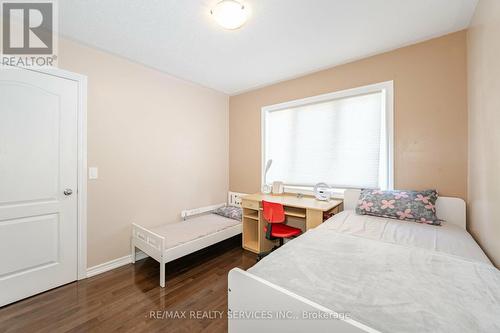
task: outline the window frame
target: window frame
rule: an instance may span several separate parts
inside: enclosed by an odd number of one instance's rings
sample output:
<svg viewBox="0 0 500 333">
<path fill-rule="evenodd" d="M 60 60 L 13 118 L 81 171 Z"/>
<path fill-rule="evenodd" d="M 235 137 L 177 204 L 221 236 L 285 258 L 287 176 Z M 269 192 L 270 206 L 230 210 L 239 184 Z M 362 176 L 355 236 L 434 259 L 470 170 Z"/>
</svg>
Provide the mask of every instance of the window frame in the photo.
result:
<svg viewBox="0 0 500 333">
<path fill-rule="evenodd" d="M 306 106 L 307 105 L 339 99 L 374 93 L 381 93 L 384 98 L 383 102 L 385 107 L 386 144 L 387 156 L 387 182 L 386 186 L 389 190 L 394 189 L 394 83 L 393 80 L 352 88 L 319 95 L 267 106 L 261 107 L 261 186 L 265 184 L 265 177 L 264 173 L 266 164 L 266 125 L 267 115 L 271 112 L 290 108 Z M 285 183 L 285 190 L 288 192 L 309 194 L 313 188 L 306 187 L 288 186 Z"/>
</svg>

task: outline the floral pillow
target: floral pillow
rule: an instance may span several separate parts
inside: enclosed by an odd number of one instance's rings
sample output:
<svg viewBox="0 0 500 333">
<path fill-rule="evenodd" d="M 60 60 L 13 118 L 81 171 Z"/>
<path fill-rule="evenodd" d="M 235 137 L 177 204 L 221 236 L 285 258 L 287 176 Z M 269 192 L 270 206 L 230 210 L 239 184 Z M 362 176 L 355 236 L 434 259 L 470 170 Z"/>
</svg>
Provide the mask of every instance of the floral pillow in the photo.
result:
<svg viewBox="0 0 500 333">
<path fill-rule="evenodd" d="M 232 219 L 240 221 L 242 220 L 242 209 L 241 207 L 231 206 L 226 206 L 218 208 L 214 212 L 215 214 L 223 216 Z"/>
<path fill-rule="evenodd" d="M 437 218 L 435 205 L 438 197 L 437 190 L 413 191 L 387 191 L 363 189 L 360 195 L 358 204 L 356 208 L 356 213 L 362 215 L 370 215 L 412 221 L 434 225 L 441 225 L 441 221 Z"/>
</svg>

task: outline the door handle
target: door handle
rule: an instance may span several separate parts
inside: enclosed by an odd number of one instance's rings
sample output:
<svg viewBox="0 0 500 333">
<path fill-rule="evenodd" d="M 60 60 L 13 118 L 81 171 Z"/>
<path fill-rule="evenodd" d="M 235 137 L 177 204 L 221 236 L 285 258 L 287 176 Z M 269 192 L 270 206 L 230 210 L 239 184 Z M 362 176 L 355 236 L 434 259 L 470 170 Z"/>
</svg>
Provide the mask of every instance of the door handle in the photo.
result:
<svg viewBox="0 0 500 333">
<path fill-rule="evenodd" d="M 64 195 L 68 196 L 72 195 L 73 192 L 72 189 L 71 189 L 67 188 L 69 189 L 65 189 L 63 193 L 64 193 Z"/>
</svg>

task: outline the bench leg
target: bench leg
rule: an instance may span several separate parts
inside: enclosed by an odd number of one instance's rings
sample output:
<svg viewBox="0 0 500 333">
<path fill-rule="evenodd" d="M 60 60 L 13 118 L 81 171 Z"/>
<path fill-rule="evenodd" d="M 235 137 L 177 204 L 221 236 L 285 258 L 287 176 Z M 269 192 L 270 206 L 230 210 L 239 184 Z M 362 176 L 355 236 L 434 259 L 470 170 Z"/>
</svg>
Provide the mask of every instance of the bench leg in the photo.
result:
<svg viewBox="0 0 500 333">
<path fill-rule="evenodd" d="M 163 289 L 165 286 L 165 263 L 162 259 L 160 262 L 160 285 Z"/>
<path fill-rule="evenodd" d="M 136 258 L 136 254 L 135 245 L 133 239 L 131 241 L 131 260 L 132 264 L 135 264 Z"/>
</svg>

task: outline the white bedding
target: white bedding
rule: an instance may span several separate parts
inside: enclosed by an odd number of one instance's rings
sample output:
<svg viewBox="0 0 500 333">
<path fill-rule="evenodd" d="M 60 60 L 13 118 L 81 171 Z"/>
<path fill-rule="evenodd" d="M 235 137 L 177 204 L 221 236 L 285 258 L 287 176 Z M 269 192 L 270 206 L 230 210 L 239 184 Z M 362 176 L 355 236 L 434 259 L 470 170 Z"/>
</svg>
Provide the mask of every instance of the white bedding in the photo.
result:
<svg viewBox="0 0 500 333">
<path fill-rule="evenodd" d="M 408 246 L 414 246 L 446 253 L 487 263 L 491 262 L 473 239 L 471 235 L 462 228 L 453 224 L 445 222 L 440 226 L 436 226 L 365 215 L 358 215 L 351 211 L 343 211 L 324 223 L 318 227 L 333 230 L 341 233 Z"/>
<path fill-rule="evenodd" d="M 241 224 L 241 221 L 231 219 L 215 214 L 207 214 L 194 217 L 182 222 L 172 223 L 150 228 L 151 231 L 161 236 L 165 237 L 165 248 L 168 249 L 182 244 L 217 232 Z"/>
<path fill-rule="evenodd" d="M 452 225 L 439 227 L 359 215 L 347 211 L 333 217 L 320 226 L 289 242 L 255 265 L 249 272 L 335 311 L 348 313 L 353 319 L 382 332 L 500 332 L 500 273 L 488 260 L 466 231 Z"/>
</svg>

